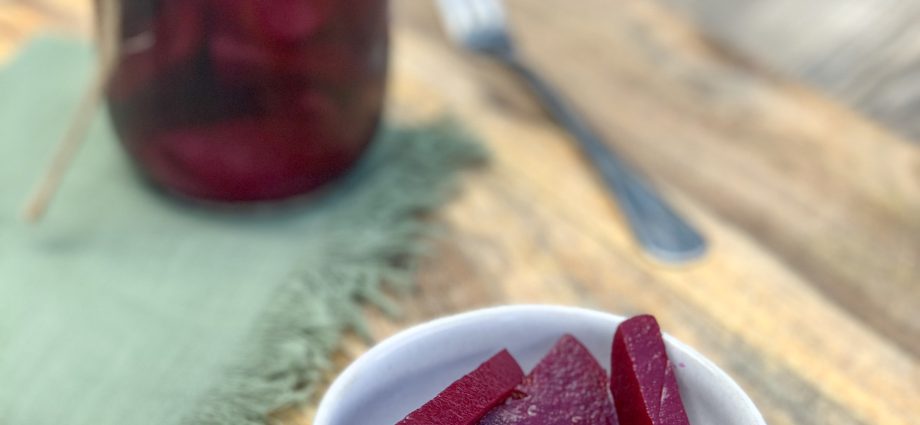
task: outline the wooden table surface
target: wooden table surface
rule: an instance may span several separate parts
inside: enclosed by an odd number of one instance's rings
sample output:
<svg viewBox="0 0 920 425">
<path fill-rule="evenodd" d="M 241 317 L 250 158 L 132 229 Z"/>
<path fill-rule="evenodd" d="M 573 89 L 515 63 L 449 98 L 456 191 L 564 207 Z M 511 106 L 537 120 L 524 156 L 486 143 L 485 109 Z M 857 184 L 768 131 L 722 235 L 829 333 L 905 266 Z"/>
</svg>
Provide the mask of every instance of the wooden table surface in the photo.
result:
<svg viewBox="0 0 920 425">
<path fill-rule="evenodd" d="M 466 177 L 458 198 L 433 218 L 447 230 L 421 268 L 419 292 L 401 301 L 406 316 L 394 321 L 369 308 L 373 333 L 381 339 L 412 323 L 473 308 L 506 303 L 548 303 L 583 306 L 626 315 L 644 312 L 656 314 L 665 329 L 717 362 L 746 389 L 772 425 L 920 425 L 920 148 L 805 87 L 759 70 L 756 66 L 707 42 L 685 19 L 653 0 L 507 1 L 522 51 L 579 106 L 617 149 L 647 174 L 711 238 L 712 250 L 703 261 L 683 267 L 666 267 L 645 259 L 637 250 L 616 207 L 567 138 L 547 120 L 520 84 L 495 64 L 457 51 L 444 39 L 430 1 L 395 0 L 395 41 L 391 112 L 411 118 L 453 112 L 480 134 L 494 153 L 491 165 Z M 5 57 L 40 27 L 83 35 L 89 26 L 87 1 L 71 0 L 0 1 L 0 55 Z M 367 347 L 350 337 L 338 359 L 341 367 Z M 288 414 L 290 423 L 310 424 L 309 414 Z"/>
</svg>

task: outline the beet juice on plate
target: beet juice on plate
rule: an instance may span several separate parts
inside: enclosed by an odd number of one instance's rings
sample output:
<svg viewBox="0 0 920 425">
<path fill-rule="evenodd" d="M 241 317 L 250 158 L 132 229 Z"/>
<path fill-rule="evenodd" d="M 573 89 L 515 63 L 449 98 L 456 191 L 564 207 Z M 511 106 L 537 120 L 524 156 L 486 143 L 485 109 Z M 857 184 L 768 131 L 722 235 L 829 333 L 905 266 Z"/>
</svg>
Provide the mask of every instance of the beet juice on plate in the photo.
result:
<svg viewBox="0 0 920 425">
<path fill-rule="evenodd" d="M 119 57 L 107 87 L 108 106 L 117 132 L 123 144 L 144 175 L 157 185 L 186 197 L 214 201 L 237 202 L 275 200 L 309 192 L 346 171 L 364 151 L 376 131 L 383 102 L 388 53 L 387 0 L 123 0 Z"/>
</svg>

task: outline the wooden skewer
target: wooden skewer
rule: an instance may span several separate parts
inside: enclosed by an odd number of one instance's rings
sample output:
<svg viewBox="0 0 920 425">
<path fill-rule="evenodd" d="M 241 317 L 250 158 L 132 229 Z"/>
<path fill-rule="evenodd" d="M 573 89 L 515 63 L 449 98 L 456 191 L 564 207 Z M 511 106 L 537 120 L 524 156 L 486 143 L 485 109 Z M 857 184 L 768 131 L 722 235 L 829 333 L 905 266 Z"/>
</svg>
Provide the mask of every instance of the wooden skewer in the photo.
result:
<svg viewBox="0 0 920 425">
<path fill-rule="evenodd" d="M 101 100 L 104 80 L 101 75 L 97 75 L 94 82 L 84 93 L 75 115 L 64 137 L 56 147 L 51 161 L 34 192 L 29 199 L 23 212 L 24 218 L 31 223 L 36 223 L 41 219 L 47 209 L 63 178 L 67 169 L 72 162 L 83 142 Z"/>
<path fill-rule="evenodd" d="M 114 69 L 118 55 L 119 43 L 119 31 L 121 15 L 120 0 L 99 0 L 97 12 L 99 19 L 98 33 L 99 59 L 100 65 L 91 83 L 86 89 L 68 128 L 55 150 L 50 163 L 33 193 L 28 200 L 23 211 L 23 218 L 30 223 L 36 223 L 41 219 L 51 202 L 77 152 L 82 145 L 103 97 L 105 85 Z"/>
</svg>

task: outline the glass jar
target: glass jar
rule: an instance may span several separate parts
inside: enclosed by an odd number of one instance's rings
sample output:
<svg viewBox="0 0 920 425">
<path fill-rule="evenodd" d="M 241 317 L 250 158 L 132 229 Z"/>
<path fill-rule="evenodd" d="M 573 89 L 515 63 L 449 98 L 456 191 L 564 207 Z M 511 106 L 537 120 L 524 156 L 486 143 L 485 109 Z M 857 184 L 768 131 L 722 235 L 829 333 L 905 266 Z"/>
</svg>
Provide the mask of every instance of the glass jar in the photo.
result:
<svg viewBox="0 0 920 425">
<path fill-rule="evenodd" d="M 120 41 L 118 58 L 106 89 L 110 113 L 119 139 L 144 175 L 160 187 L 187 197 L 213 201 L 240 202 L 275 200 L 309 192 L 343 173 L 358 159 L 374 135 L 381 115 L 388 58 L 388 17 L 386 0 L 113 0 L 121 2 Z"/>
</svg>

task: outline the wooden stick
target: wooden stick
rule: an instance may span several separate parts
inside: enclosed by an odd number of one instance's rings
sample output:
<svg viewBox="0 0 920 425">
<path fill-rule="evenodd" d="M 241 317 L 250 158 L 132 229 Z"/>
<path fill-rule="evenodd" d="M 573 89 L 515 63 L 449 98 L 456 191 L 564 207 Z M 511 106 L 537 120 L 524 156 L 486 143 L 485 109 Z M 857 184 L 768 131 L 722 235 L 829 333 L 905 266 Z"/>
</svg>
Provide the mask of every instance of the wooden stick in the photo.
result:
<svg viewBox="0 0 920 425">
<path fill-rule="evenodd" d="M 70 124 L 62 139 L 57 146 L 47 169 L 27 202 L 23 211 L 23 218 L 30 223 L 37 223 L 48 208 L 69 167 L 86 138 L 87 133 L 103 97 L 105 86 L 114 68 L 118 56 L 119 32 L 121 15 L 120 0 L 98 0 L 102 2 L 96 11 L 100 19 L 98 36 L 100 65 L 91 83 L 84 93 Z"/>
</svg>

